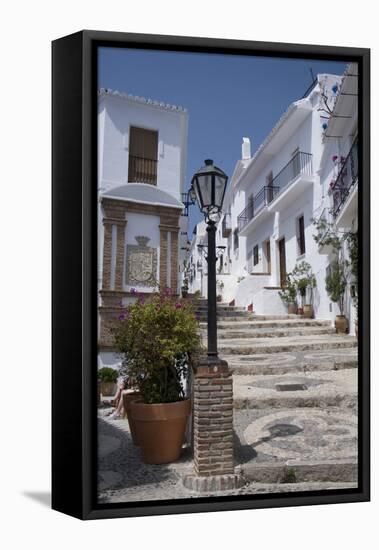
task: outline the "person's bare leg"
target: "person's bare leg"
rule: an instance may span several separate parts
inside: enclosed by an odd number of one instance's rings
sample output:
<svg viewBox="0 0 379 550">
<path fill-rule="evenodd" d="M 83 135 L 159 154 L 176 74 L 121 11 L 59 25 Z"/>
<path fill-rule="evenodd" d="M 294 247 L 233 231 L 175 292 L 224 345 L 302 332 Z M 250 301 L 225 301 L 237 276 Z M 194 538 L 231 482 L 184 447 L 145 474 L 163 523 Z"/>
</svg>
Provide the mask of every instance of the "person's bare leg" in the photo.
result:
<svg viewBox="0 0 379 550">
<path fill-rule="evenodd" d="M 121 390 L 119 401 L 116 410 L 112 413 L 111 417 L 114 419 L 123 418 L 124 413 L 123 400 L 122 395 L 127 391 L 125 390 Z"/>
</svg>

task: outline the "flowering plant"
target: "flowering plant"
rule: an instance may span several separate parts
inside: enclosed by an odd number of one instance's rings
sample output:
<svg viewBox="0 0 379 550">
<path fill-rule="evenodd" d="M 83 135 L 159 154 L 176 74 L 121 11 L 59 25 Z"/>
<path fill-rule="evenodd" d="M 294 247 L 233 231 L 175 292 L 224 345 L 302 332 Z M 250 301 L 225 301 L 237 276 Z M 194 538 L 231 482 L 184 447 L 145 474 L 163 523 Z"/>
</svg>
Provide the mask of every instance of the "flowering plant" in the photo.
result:
<svg viewBox="0 0 379 550">
<path fill-rule="evenodd" d="M 191 304 L 186 300 L 181 300 L 174 297 L 168 289 L 159 294 L 143 299 L 137 294 L 137 301 L 124 309 L 112 331 L 116 347 L 123 357 L 123 363 L 121 374 L 133 380 L 141 393 L 145 403 L 163 403 L 179 401 L 185 398 L 183 383 L 188 371 L 188 367 L 195 354 L 200 351 L 200 339 L 196 317 Z"/>
</svg>

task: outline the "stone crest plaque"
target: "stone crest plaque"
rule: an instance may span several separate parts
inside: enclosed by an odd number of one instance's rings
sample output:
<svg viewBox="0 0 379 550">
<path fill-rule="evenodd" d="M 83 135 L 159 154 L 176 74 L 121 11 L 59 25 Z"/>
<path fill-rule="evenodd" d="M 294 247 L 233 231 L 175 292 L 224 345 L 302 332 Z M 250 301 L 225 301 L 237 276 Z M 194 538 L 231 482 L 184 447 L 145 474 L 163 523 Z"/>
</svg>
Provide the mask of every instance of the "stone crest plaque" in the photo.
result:
<svg viewBox="0 0 379 550">
<path fill-rule="evenodd" d="M 150 237 L 142 236 L 136 236 L 137 245 L 128 244 L 126 248 L 126 284 L 147 287 L 153 287 L 157 285 L 157 249 L 152 247 L 147 246 Z"/>
</svg>

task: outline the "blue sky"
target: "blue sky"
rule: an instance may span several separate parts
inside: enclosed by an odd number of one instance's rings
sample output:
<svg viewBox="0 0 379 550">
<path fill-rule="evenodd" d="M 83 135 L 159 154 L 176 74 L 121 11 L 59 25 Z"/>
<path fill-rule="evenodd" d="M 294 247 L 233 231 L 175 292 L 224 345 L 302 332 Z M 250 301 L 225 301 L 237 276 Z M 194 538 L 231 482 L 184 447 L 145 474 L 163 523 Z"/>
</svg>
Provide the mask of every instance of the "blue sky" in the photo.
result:
<svg viewBox="0 0 379 550">
<path fill-rule="evenodd" d="M 242 136 L 250 137 L 253 154 L 291 102 L 300 99 L 312 81 L 310 68 L 315 76 L 320 73 L 342 74 L 347 63 L 340 62 L 261 57 L 233 56 L 214 54 L 201 54 L 185 52 L 172 52 L 118 48 L 100 48 L 99 53 L 98 87 L 109 88 L 186 107 L 189 113 L 189 125 L 186 187 L 188 188 L 193 174 L 203 163 L 204 159 L 210 158 L 231 177 L 236 162 L 241 156 Z M 196 205 L 190 208 L 190 239 L 194 224 L 203 219 Z"/>
</svg>

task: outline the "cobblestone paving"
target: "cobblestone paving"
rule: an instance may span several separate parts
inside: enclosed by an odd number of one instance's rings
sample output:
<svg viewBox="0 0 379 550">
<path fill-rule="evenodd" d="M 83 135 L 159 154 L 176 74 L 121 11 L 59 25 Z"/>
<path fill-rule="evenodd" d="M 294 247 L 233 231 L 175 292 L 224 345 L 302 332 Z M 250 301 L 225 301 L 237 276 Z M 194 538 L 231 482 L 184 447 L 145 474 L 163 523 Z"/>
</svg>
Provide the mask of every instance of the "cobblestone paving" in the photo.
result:
<svg viewBox="0 0 379 550">
<path fill-rule="evenodd" d="M 105 503 L 147 501 L 188 498 L 199 498 L 216 495 L 204 493 L 199 494 L 188 490 L 182 485 L 182 475 L 192 472 L 192 462 L 189 452 L 185 450 L 181 460 L 169 465 L 146 465 L 141 462 L 139 449 L 132 444 L 127 420 L 119 420 L 113 421 L 104 416 L 104 409 L 99 420 L 99 447 L 98 451 L 99 463 L 98 488 L 99 502 Z M 245 411 L 235 411 L 234 424 L 236 435 L 236 459 L 241 465 L 250 461 L 258 462 L 268 462 L 276 460 L 271 448 L 262 447 L 257 452 L 246 440 L 245 435 L 246 429 L 257 421 L 261 420 L 272 411 L 252 410 Z M 216 496 L 288 492 L 309 490 L 332 489 L 355 487 L 355 483 L 342 482 L 338 483 L 325 483 L 274 484 L 260 483 L 249 483 L 237 490 L 230 492 L 218 492 Z M 319 435 L 314 433 L 314 443 L 319 444 L 320 440 Z M 312 432 L 312 421 L 307 429 Z M 295 411 L 291 410 L 292 416 Z"/>
<path fill-rule="evenodd" d="M 240 375 L 234 376 L 234 408 L 269 408 L 312 407 L 318 407 L 322 409 L 332 406 L 338 406 L 356 411 L 357 405 L 357 369 L 342 370 L 308 373 L 301 375 L 293 373 L 279 376 L 273 375 Z"/>
<path fill-rule="evenodd" d="M 234 426 L 236 441 L 236 455 L 241 464 L 251 461 L 258 462 L 273 462 L 297 459 L 314 461 L 340 459 L 357 459 L 357 416 L 353 413 L 336 408 L 328 407 L 327 410 L 309 409 L 297 409 L 279 410 L 274 413 L 272 409 L 262 410 L 236 410 L 234 414 Z"/>
</svg>

